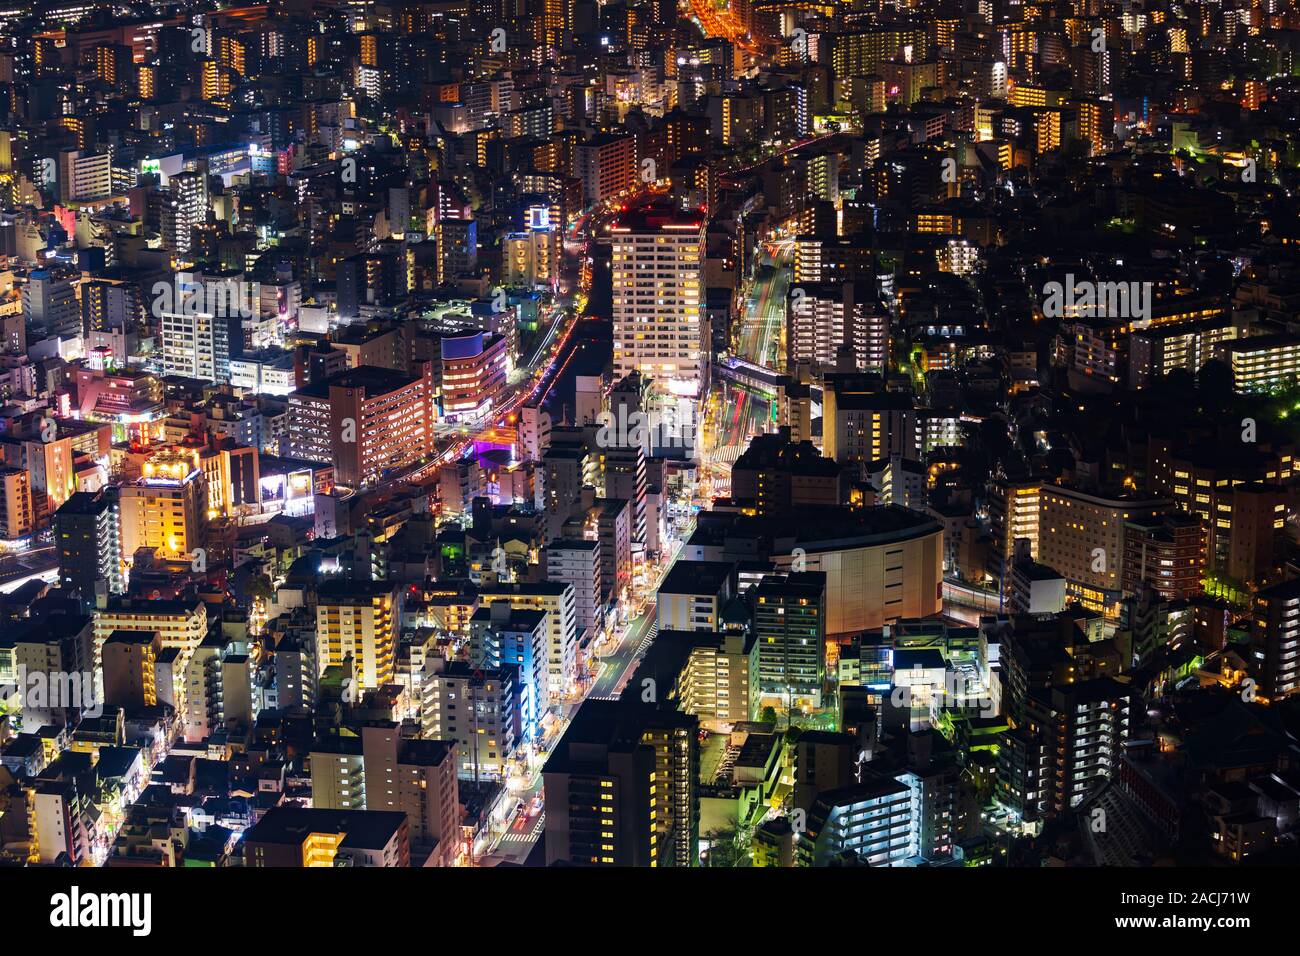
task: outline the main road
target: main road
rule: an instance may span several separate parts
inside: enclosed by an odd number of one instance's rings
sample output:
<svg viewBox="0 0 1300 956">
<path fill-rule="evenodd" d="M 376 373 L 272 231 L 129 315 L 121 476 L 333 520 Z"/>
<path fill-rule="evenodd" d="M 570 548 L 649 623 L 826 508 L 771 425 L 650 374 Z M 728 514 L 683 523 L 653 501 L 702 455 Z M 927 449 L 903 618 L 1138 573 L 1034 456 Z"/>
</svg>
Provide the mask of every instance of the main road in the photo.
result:
<svg viewBox="0 0 1300 956">
<path fill-rule="evenodd" d="M 657 606 L 654 597 L 660 584 L 680 555 L 683 541 L 688 539 L 694 526 L 692 522 L 674 545 L 672 554 L 660 564 L 652 582 L 638 596 L 637 613 L 627 624 L 616 627 L 614 645 L 610 650 L 596 650 L 598 673 L 585 695 L 563 706 L 561 720 L 550 728 L 542 742 L 538 758 L 533 762 L 526 788 L 505 798 L 515 802 L 503 828 L 485 841 L 480 855 L 476 854 L 477 865 L 494 866 L 503 863 L 523 864 L 544 831 L 544 808 L 540 814 L 534 811 L 542 792 L 542 769 L 545 757 L 559 740 L 576 710 L 588 699 L 616 699 L 621 695 L 641 658 L 657 634 Z"/>
<path fill-rule="evenodd" d="M 734 331 L 731 345 L 734 356 L 768 369 L 778 370 L 784 366 L 786 304 L 791 281 L 793 244 L 787 241 L 760 247 L 753 278 L 740 319 Z M 754 435 L 766 432 L 771 412 L 771 403 L 753 391 L 717 376 L 715 380 L 715 393 L 710 403 L 710 446 L 706 455 L 705 466 L 712 489 L 719 494 L 728 490 L 730 463 Z"/>
<path fill-rule="evenodd" d="M 759 45 L 731 9 L 719 9 L 712 0 L 688 0 L 686 5 L 703 32 L 708 38 L 722 38 L 728 40 L 747 53 L 754 54 L 759 51 Z"/>
<path fill-rule="evenodd" d="M 563 705 L 561 719 L 550 727 L 529 770 L 525 787 L 503 797 L 514 803 L 503 828 L 486 837 L 476 849 L 475 860 L 480 866 L 524 862 L 544 832 L 544 808 L 539 813 L 543 761 L 585 699 L 616 699 L 623 693 L 638 663 L 657 634 L 656 591 L 681 552 L 681 542 L 689 538 L 693 522 L 674 543 L 670 556 L 659 564 L 647 585 L 637 594 L 636 611 L 630 621 L 616 628 L 611 648 L 594 647 L 598 667 L 596 676 L 584 695 Z M 744 359 L 771 369 L 783 365 L 786 304 L 791 275 L 793 244 L 785 240 L 760 249 L 755 279 L 746 297 L 744 310 L 732 344 L 734 352 Z M 764 431 L 770 403 L 740 388 L 721 383 L 722 401 L 710 403 L 713 425 L 707 429 L 714 445 L 745 446 L 753 435 Z M 517 407 L 524 395 L 534 399 L 556 376 L 552 367 L 560 351 L 551 351 L 550 364 L 529 391 L 526 380 L 506 407 Z M 580 222 L 591 237 L 617 209 L 613 205 Z M 444 452 L 443 460 L 453 460 L 468 444 L 469 438 Z M 561 330 L 555 340 L 562 343 L 572 329 Z M 501 418 L 504 412 L 499 408 L 494 417 Z"/>
<path fill-rule="evenodd" d="M 599 658 L 598 676 L 583 698 L 569 702 L 563 708 L 561 721 L 552 727 L 543 740 L 538 758 L 534 761 L 525 788 L 515 793 L 508 793 L 504 798 L 517 804 L 510 812 L 502 829 L 493 833 L 479 850 L 478 865 L 495 866 L 504 863 L 523 864 L 544 832 L 544 810 L 537 812 L 543 787 L 542 769 L 545 758 L 560 738 L 577 710 L 586 699 L 616 699 L 632 674 L 641 655 L 653 640 L 657 630 L 655 605 L 651 601 L 619 632 L 614 648 Z"/>
</svg>

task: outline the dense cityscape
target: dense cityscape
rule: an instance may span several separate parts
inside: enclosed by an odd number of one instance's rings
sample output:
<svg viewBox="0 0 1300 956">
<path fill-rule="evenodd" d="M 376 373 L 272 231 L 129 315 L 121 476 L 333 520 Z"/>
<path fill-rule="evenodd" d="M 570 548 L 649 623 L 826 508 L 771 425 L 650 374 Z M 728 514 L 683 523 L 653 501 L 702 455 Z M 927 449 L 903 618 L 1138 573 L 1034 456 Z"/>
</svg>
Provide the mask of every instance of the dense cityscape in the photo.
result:
<svg viewBox="0 0 1300 956">
<path fill-rule="evenodd" d="M 40 0 L 0 8 L 0 867 L 7 868 L 971 868 L 1214 867 L 1225 873 L 1300 860 L 1300 198 L 1300 12 L 1287 0 L 275 0 L 264 3 Z"/>
</svg>

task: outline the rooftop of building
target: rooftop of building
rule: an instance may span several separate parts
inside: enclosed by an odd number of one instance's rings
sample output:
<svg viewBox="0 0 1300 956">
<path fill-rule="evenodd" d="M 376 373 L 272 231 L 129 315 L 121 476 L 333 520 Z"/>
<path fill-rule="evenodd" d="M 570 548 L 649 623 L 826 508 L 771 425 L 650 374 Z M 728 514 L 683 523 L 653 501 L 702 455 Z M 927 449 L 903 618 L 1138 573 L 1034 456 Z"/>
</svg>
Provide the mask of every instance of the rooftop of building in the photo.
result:
<svg viewBox="0 0 1300 956">
<path fill-rule="evenodd" d="M 311 752 L 320 754 L 358 756 L 362 755 L 362 738 L 348 734 L 335 733 L 321 735 L 312 743 Z"/>
<path fill-rule="evenodd" d="M 404 765 L 429 767 L 440 766 L 455 749 L 455 741 L 409 738 L 402 741 L 399 753 L 399 762 Z"/>
<path fill-rule="evenodd" d="M 394 582 L 369 580 L 344 577 L 331 577 L 319 583 L 318 594 L 321 599 L 342 600 L 369 599 L 393 594 L 397 586 Z"/>
<path fill-rule="evenodd" d="M 109 496 L 98 492 L 75 492 L 59 507 L 56 513 L 56 517 L 78 516 L 96 516 L 112 506 L 112 502 Z"/>
<path fill-rule="evenodd" d="M 868 774 L 859 782 L 843 787 L 821 792 L 817 795 L 815 803 L 826 808 L 851 806 L 884 797 L 908 793 L 909 787 L 889 777 Z"/>
<path fill-rule="evenodd" d="M 713 595 L 719 593 L 727 581 L 736 574 L 735 562 L 699 561 L 678 560 L 663 578 L 658 589 L 658 593 L 675 594 L 706 594 Z"/>
<path fill-rule="evenodd" d="M 189 615 L 203 608 L 204 602 L 196 597 L 192 599 L 154 600 L 149 598 L 120 597 L 108 597 L 105 607 L 96 609 L 96 617 L 103 615 L 130 614 L 139 616 L 166 617 Z"/>
<path fill-rule="evenodd" d="M 489 598 L 504 595 L 511 595 L 523 597 L 552 597 L 561 595 L 573 586 L 565 582 L 541 581 L 531 582 L 500 582 L 493 584 L 485 584 L 479 587 L 478 592 L 481 596 Z"/>
<path fill-rule="evenodd" d="M 1300 347 L 1300 335 L 1281 333 L 1239 338 L 1223 343 L 1223 348 L 1230 352 L 1240 353 L 1261 351 L 1273 348 L 1290 346 L 1295 347 Z"/>
<path fill-rule="evenodd" d="M 796 743 L 800 745 L 825 745 L 851 747 L 858 747 L 858 739 L 854 734 L 839 732 L 816 730 L 801 730 L 798 735 Z"/>
<path fill-rule="evenodd" d="M 936 649 L 895 649 L 894 654 L 894 669 L 896 674 L 900 671 L 907 671 L 915 669 L 935 669 L 942 670 L 946 669 L 947 664 L 941 652 Z"/>
<path fill-rule="evenodd" d="M 1046 496 L 1054 492 L 1073 499 L 1106 507 L 1144 507 L 1155 508 L 1172 506 L 1173 500 L 1121 487 L 1091 488 L 1080 487 L 1063 481 L 1059 482 L 1044 481 L 1042 485 L 1042 492 Z"/>
<path fill-rule="evenodd" d="M 511 683 L 517 670 L 516 666 L 510 665 L 503 667 L 485 667 L 461 660 L 445 661 L 440 673 L 441 677 L 462 680 L 467 680 L 484 683 L 494 681 L 504 684 Z"/>
<path fill-rule="evenodd" d="M 488 625 L 500 630 L 531 632 L 546 620 L 548 612 L 542 609 L 522 608 L 509 608 L 509 614 L 503 617 L 493 611 L 505 602 L 497 602 L 491 606 L 480 606 L 470 618 L 472 624 Z"/>
<path fill-rule="evenodd" d="M 1277 583 L 1259 590 L 1256 597 L 1271 600 L 1289 600 L 1295 598 L 1300 598 L 1300 577 L 1299 577 Z"/>
<path fill-rule="evenodd" d="M 642 746 L 643 736 L 647 729 L 668 727 L 684 729 L 698 726 L 695 718 L 677 711 L 660 708 L 625 699 L 616 701 L 590 698 L 579 708 L 569 726 L 545 763 L 542 773 L 602 773 L 606 771 L 608 755 L 612 753 L 630 753 Z"/>
<path fill-rule="evenodd" d="M 1201 522 L 1199 518 L 1182 512 L 1175 512 L 1153 516 L 1138 516 L 1130 519 L 1124 523 L 1132 528 L 1153 532 L 1187 530 L 1201 528 Z"/>
<path fill-rule="evenodd" d="M 314 834 L 321 833 L 345 834 L 338 848 L 377 850 L 384 848 L 406 824 L 407 816 L 405 812 L 369 810 L 339 810 L 283 806 L 271 808 L 244 836 L 245 842 L 255 844 L 277 844 L 298 846 Z"/>
<path fill-rule="evenodd" d="M 152 644 L 157 638 L 157 632 L 144 630 L 115 630 L 110 633 L 104 644 L 128 644 L 145 645 Z"/>
<path fill-rule="evenodd" d="M 664 232 L 670 235 L 674 233 L 686 236 L 692 235 L 703 227 L 706 217 L 702 210 L 681 210 L 665 205 L 652 205 L 626 210 L 618 215 L 611 226 L 611 233 L 647 233 L 656 234 Z"/>
<path fill-rule="evenodd" d="M 842 392 L 835 389 L 829 389 L 835 392 L 835 412 L 856 411 L 895 411 L 912 410 L 915 406 L 915 398 L 908 393 L 879 391 L 850 391 Z M 828 375 L 828 381 L 833 377 Z"/>
<path fill-rule="evenodd" d="M 128 746 L 104 746 L 97 749 L 97 760 L 95 764 L 95 770 L 101 780 L 109 780 L 124 777 L 131 769 L 134 763 L 141 757 L 142 751 L 140 747 Z"/>
<path fill-rule="evenodd" d="M 656 681 L 656 686 L 671 687 L 688 663 L 694 650 L 708 648 L 720 651 L 726 647 L 728 641 L 738 641 L 741 653 L 748 656 L 758 638 L 755 634 L 726 633 L 717 631 L 689 631 L 673 629 L 659 630 L 645 652 L 625 692 L 639 697 L 646 678 Z"/>
<path fill-rule="evenodd" d="M 827 578 L 826 573 L 821 571 L 804 571 L 785 574 L 766 574 L 754 590 L 754 598 L 798 597 L 800 598 L 824 596 Z"/>
<path fill-rule="evenodd" d="M 750 733 L 746 737 L 735 760 L 735 767 L 761 768 L 766 766 L 776 750 L 781 746 L 782 736 L 775 733 Z"/>
<path fill-rule="evenodd" d="M 364 365 L 338 373 L 318 382 L 312 382 L 296 390 L 292 395 L 323 399 L 328 398 L 332 387 L 364 390 L 367 396 L 381 395 L 401 389 L 419 381 L 420 377 L 391 369 L 374 366 Z"/>
<path fill-rule="evenodd" d="M 786 512 L 762 516 L 735 514 L 713 516 L 699 522 L 689 541 L 690 546 L 723 546 L 727 539 L 768 539 L 777 548 L 799 546 L 809 553 L 890 543 L 941 532 L 942 526 L 932 516 L 893 505 L 872 508 L 826 507 L 814 509 L 796 509 Z"/>
<path fill-rule="evenodd" d="M 733 466 L 733 472 L 751 470 L 780 468 L 800 477 L 836 477 L 844 471 L 844 465 L 822 455 L 820 450 L 810 441 L 795 442 L 789 441 L 788 431 L 784 434 L 779 433 L 756 436 L 745 451 L 737 458 Z"/>
<path fill-rule="evenodd" d="M 1015 574 L 1031 581 L 1044 581 L 1063 580 L 1063 576 L 1053 568 L 1045 564 L 1037 562 L 1030 558 L 1021 558 L 1015 561 L 1013 569 Z"/>
<path fill-rule="evenodd" d="M 31 618 L 6 625 L 0 633 L 0 646 L 13 646 L 20 643 L 47 643 L 61 640 L 79 634 L 92 619 L 90 615 L 77 613 L 54 613 L 36 615 Z"/>
</svg>

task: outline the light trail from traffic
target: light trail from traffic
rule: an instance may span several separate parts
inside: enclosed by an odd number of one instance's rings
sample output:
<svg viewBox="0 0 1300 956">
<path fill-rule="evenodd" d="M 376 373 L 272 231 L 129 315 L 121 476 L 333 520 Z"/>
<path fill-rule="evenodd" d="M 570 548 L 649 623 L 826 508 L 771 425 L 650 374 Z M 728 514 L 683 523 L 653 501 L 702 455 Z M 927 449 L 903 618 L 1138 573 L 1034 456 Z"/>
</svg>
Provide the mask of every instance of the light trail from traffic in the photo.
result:
<svg viewBox="0 0 1300 956">
<path fill-rule="evenodd" d="M 745 301 L 745 307 L 735 339 L 736 357 L 767 369 L 780 369 L 783 365 L 784 330 L 793 243 L 788 241 L 774 244 L 760 255 L 753 284 Z M 751 390 L 724 382 L 724 400 L 721 405 L 713 447 L 716 453 L 728 448 L 742 449 L 754 435 L 765 431 L 770 402 L 761 398 Z M 726 484 L 719 473 L 715 478 L 719 483 Z M 720 470 L 723 463 L 715 461 Z"/>
<path fill-rule="evenodd" d="M 711 38 L 722 38 L 728 40 L 747 53 L 756 54 L 760 49 L 759 45 L 731 10 L 719 10 L 711 5 L 710 0 L 688 0 L 691 11 L 705 35 Z"/>
</svg>

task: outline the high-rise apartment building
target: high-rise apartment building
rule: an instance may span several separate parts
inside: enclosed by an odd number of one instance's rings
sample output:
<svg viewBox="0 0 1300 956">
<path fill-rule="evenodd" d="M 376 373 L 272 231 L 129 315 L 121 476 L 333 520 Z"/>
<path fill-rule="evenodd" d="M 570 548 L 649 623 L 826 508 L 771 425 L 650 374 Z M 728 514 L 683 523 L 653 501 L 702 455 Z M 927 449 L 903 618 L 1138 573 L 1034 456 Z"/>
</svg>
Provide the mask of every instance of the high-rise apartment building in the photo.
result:
<svg viewBox="0 0 1300 956">
<path fill-rule="evenodd" d="M 736 594 L 738 585 L 736 566 L 733 562 L 678 560 L 662 579 L 656 594 L 656 613 L 660 630 L 719 631 L 723 629 L 723 610 Z"/>
<path fill-rule="evenodd" d="M 582 181 L 584 194 L 588 203 L 602 203 L 617 195 L 633 188 L 637 184 L 636 149 L 636 138 L 629 134 L 602 133 L 577 146 L 575 153 L 575 176 Z"/>
<path fill-rule="evenodd" d="M 1300 690 L 1300 579 L 1291 579 L 1261 590 L 1252 599 L 1250 627 L 1251 645 L 1259 672 L 1259 694 L 1267 698 L 1275 699 L 1291 695 Z"/>
<path fill-rule="evenodd" d="M 826 375 L 823 410 L 823 454 L 837 462 L 860 468 L 898 453 L 903 459 L 918 460 L 922 458 L 924 434 L 920 412 L 915 408 L 913 397 L 904 393 L 886 392 L 868 376 L 853 374 Z"/>
<path fill-rule="evenodd" d="M 199 169 L 183 172 L 171 177 L 168 184 L 169 192 L 162 210 L 162 245 L 176 257 L 184 257 L 189 254 L 193 245 L 193 232 L 195 227 L 203 225 L 208 219 L 209 201 L 206 164 L 201 164 Z"/>
<path fill-rule="evenodd" d="M 1086 492 L 1063 485 L 1043 484 L 1040 495 L 1039 542 L 1036 560 L 1060 572 L 1066 579 L 1069 596 L 1091 609 L 1117 617 L 1124 567 L 1125 522 L 1155 518 L 1171 510 L 1173 503 L 1167 499 L 1142 498 L 1137 496 Z"/>
<path fill-rule="evenodd" d="M 1219 442 L 1202 443 L 1189 447 L 1172 447 L 1166 443 L 1153 444 L 1150 454 L 1155 466 L 1148 485 L 1155 493 L 1172 498 L 1179 510 L 1199 518 L 1207 534 L 1207 567 L 1216 575 L 1256 584 L 1273 576 L 1282 566 L 1286 542 L 1287 488 L 1294 467 L 1292 450 L 1287 446 L 1274 447 L 1243 445 L 1239 452 L 1225 456 Z"/>
<path fill-rule="evenodd" d="M 411 836 L 408 815 L 404 812 L 377 810 L 339 810 L 282 805 L 272 808 L 245 832 L 242 847 L 245 866 L 256 868 L 293 868 L 350 866 L 406 868 L 411 865 Z"/>
<path fill-rule="evenodd" d="M 542 39 L 549 44 L 556 46 L 567 46 L 575 26 L 575 0 L 542 0 L 540 26 L 544 33 Z"/>
<path fill-rule="evenodd" d="M 155 679 L 155 667 L 162 650 L 161 637 L 154 631 L 114 631 L 102 645 L 104 702 L 105 706 L 135 709 L 155 706 L 158 701 Z"/>
<path fill-rule="evenodd" d="M 572 586 L 574 590 L 575 623 L 580 642 L 583 638 L 594 638 L 602 626 L 604 618 L 602 597 L 600 544 L 597 539 L 556 539 L 548 544 L 546 552 L 546 574 L 549 581 Z"/>
<path fill-rule="evenodd" d="M 647 481 L 644 451 L 638 444 L 627 447 L 611 447 L 603 450 L 605 485 L 605 498 L 610 499 L 625 499 L 630 502 L 632 510 L 631 540 L 635 546 L 644 547 L 646 540 L 646 489 Z"/>
<path fill-rule="evenodd" d="M 353 488 L 375 483 L 385 474 L 425 457 L 432 447 L 433 401 L 431 380 L 427 372 L 415 375 L 364 365 L 298 389 L 288 396 L 288 453 L 290 457 L 334 464 L 336 483 Z"/>
<path fill-rule="evenodd" d="M 631 702 L 592 699 L 581 707 L 542 769 L 547 810 L 545 844 L 548 865 L 562 860 L 582 865 L 627 867 L 694 866 L 698 860 L 699 810 L 698 777 L 698 722 L 694 717 L 674 710 Z"/>
<path fill-rule="evenodd" d="M 858 370 L 885 370 L 889 349 L 889 313 L 879 302 L 874 286 L 866 282 L 807 282 L 793 287 L 790 291 L 786 327 L 786 368 L 794 368 L 797 362 L 808 361 L 823 369 L 836 369 L 840 350 L 847 347 Z"/>
<path fill-rule="evenodd" d="M 833 861 L 860 860 L 872 866 L 898 866 L 908 859 L 912 843 L 911 835 L 914 827 L 911 792 L 908 786 L 888 777 L 872 775 L 862 782 L 822 793 L 817 796 L 808 815 L 808 828 L 796 847 L 800 866 L 827 866 Z"/>
<path fill-rule="evenodd" d="M 1132 333 L 1129 345 L 1128 386 L 1134 389 L 1145 388 L 1157 384 L 1173 370 L 1183 369 L 1194 374 L 1221 350 L 1223 345 L 1231 343 L 1238 338 L 1240 331 L 1230 315 L 1219 318 L 1185 325 L 1179 324 L 1152 327 Z"/>
<path fill-rule="evenodd" d="M 160 660 L 166 657 L 169 675 L 165 681 L 155 674 L 155 692 L 161 700 L 168 702 L 184 716 L 194 696 L 200 703 L 205 695 L 201 688 L 192 696 L 189 691 L 189 664 L 207 635 L 208 626 L 207 605 L 200 599 L 168 600 L 149 600 L 100 596 L 92 613 L 95 668 L 102 674 L 102 648 L 111 635 L 117 631 L 157 633 L 161 644 Z"/>
<path fill-rule="evenodd" d="M 20 693 L 16 699 L 10 695 L 11 688 L 5 688 L 10 714 L 20 714 L 24 727 L 37 728 L 44 726 L 77 726 L 78 714 L 104 703 L 97 686 L 94 656 L 94 631 L 91 617 L 80 614 L 53 614 L 26 620 L 5 628 L 3 643 L 11 654 L 12 672 L 5 666 L 6 677 L 16 676 L 27 683 L 21 690 L 43 686 L 47 692 L 40 695 Z"/>
<path fill-rule="evenodd" d="M 565 581 L 546 581 L 503 583 L 481 586 L 478 597 L 481 608 L 504 602 L 517 610 L 545 611 L 547 640 L 543 652 L 545 680 L 539 683 L 541 710 L 553 706 L 564 695 L 571 692 L 576 677 L 578 636 L 577 586 Z"/>
<path fill-rule="evenodd" d="M 0 468 L 0 540 L 12 542 L 17 542 L 30 536 L 33 529 L 33 514 L 31 496 L 30 480 L 26 469 Z"/>
<path fill-rule="evenodd" d="M 70 336 L 79 334 L 81 330 L 80 312 L 73 279 L 43 269 L 30 272 L 26 283 L 22 288 L 22 311 L 27 324 L 52 335 Z"/>
<path fill-rule="evenodd" d="M 87 153 L 79 150 L 64 150 L 59 155 L 61 196 L 65 202 L 85 202 L 105 199 L 113 194 L 111 156 L 108 151 Z"/>
<path fill-rule="evenodd" d="M 994 577 L 1002 580 L 1005 594 L 1009 588 L 1012 560 L 1016 552 L 1016 540 L 1027 540 L 1027 557 L 1034 558 L 1038 555 L 1041 481 L 1036 479 L 1014 480 L 1001 477 L 990 482 L 989 507 L 989 518 L 994 545 L 989 571 Z"/>
<path fill-rule="evenodd" d="M 1235 388 L 1240 392 L 1267 392 L 1300 375 L 1300 336 L 1277 334 L 1227 340 L 1218 345 L 1218 356 L 1228 363 L 1232 371 Z"/>
<path fill-rule="evenodd" d="M 820 707 L 825 667 L 825 627 L 826 573 L 805 571 L 765 577 L 755 590 L 753 599 L 754 632 L 758 640 L 758 682 L 763 698 L 775 698 L 788 712 L 803 706 Z"/>
<path fill-rule="evenodd" d="M 1093 680 L 1053 687 L 1048 694 L 1030 696 L 1028 703 L 1029 729 L 1038 734 L 1042 771 L 1040 779 L 1039 806 L 1048 815 L 1059 815 L 1077 806 L 1099 782 L 1112 776 L 1122 754 L 1125 741 L 1129 738 L 1133 688 L 1107 676 Z"/>
<path fill-rule="evenodd" d="M 1124 666 L 1122 656 L 1110 641 L 1093 641 L 1067 616 L 1037 618 L 1016 615 L 999 634 L 1002 702 L 1011 729 L 1001 734 L 997 758 L 997 799 L 1025 821 L 1037 821 L 1056 816 L 1078 803 L 1080 785 L 1110 775 L 1129 728 L 1131 688 L 1112 679 Z"/>
<path fill-rule="evenodd" d="M 122 564 L 122 539 L 118 501 L 112 494 L 101 491 L 96 493 L 80 492 L 73 494 L 56 512 L 53 520 L 54 542 L 58 557 L 61 587 L 78 592 L 85 603 L 93 604 L 98 584 L 102 582 L 105 593 L 121 593 L 125 588 Z"/>
<path fill-rule="evenodd" d="M 349 732 L 322 735 L 313 742 L 309 756 L 312 788 L 312 804 L 313 808 L 340 810 L 364 810 L 366 806 L 365 771 L 361 737 Z"/>
<path fill-rule="evenodd" d="M 708 353 L 703 308 L 703 269 L 705 216 L 699 212 L 680 212 L 660 207 L 625 212 L 611 227 L 614 337 L 613 372 L 616 379 L 635 371 L 652 380 L 660 391 L 679 397 L 696 398 L 705 388 Z"/>
<path fill-rule="evenodd" d="M 632 580 L 632 534 L 634 515 L 632 504 L 626 499 L 607 499 L 598 504 L 596 523 L 602 564 L 601 577 L 605 600 L 620 600 L 626 597 Z"/>
<path fill-rule="evenodd" d="M 436 656 L 426 661 L 422 685 L 421 720 L 423 737 L 432 740 L 457 741 L 457 775 L 476 782 L 486 779 L 502 779 L 507 775 L 508 762 L 514 755 L 523 731 L 517 682 L 517 669 L 513 664 L 495 668 L 482 668 L 465 661 L 450 661 Z"/>
<path fill-rule="evenodd" d="M 137 325 L 143 315 L 143 303 L 138 285 L 122 280 L 98 279 L 91 281 L 83 282 L 81 288 L 81 304 L 82 326 L 87 334 L 94 332 L 122 331 Z M 114 360 L 125 366 L 126 355 L 115 355 Z"/>
<path fill-rule="evenodd" d="M 184 737 L 190 741 L 202 740 L 217 732 L 239 733 L 246 732 L 252 727 L 254 718 L 251 661 L 238 644 L 216 634 L 202 641 L 186 661 L 178 662 L 175 669 L 186 685 L 183 697 L 178 696 L 176 705 L 182 714 Z"/>
<path fill-rule="evenodd" d="M 240 358 L 244 352 L 243 320 L 256 314 L 259 303 L 246 301 L 246 285 L 239 273 L 196 276 L 178 275 L 167 292 L 156 296 L 153 310 L 161 332 L 163 373 L 222 384 L 230 382 L 230 360 Z"/>
<path fill-rule="evenodd" d="M 476 331 L 467 334 L 443 337 L 441 341 L 441 394 L 443 418 L 448 421 L 473 422 L 480 420 L 491 411 L 494 401 L 505 384 L 510 365 L 505 337 Z"/>
<path fill-rule="evenodd" d="M 1199 519 L 1188 515 L 1174 514 L 1151 518 L 1136 518 L 1124 523 L 1124 538 L 1123 591 L 1127 594 L 1137 594 L 1144 584 L 1152 587 L 1166 600 L 1190 600 L 1202 592 L 1206 566 L 1206 533 Z"/>
<path fill-rule="evenodd" d="M 342 665 L 346 657 L 351 659 L 354 679 L 359 689 L 374 689 L 392 682 L 395 675 L 395 660 L 400 603 L 398 586 L 395 582 L 333 579 L 322 583 L 318 590 L 317 617 L 317 645 L 318 665 L 323 673 L 327 667 Z"/>
<path fill-rule="evenodd" d="M 656 696 L 675 704 L 678 709 L 697 718 L 702 726 L 717 732 L 727 732 L 738 723 L 757 718 L 759 708 L 758 643 L 756 635 L 743 631 L 720 632 L 659 630 L 628 685 L 628 693 L 638 697 L 652 687 Z"/>
<path fill-rule="evenodd" d="M 461 277 L 473 276 L 477 268 L 477 222 L 469 218 L 445 218 L 436 225 L 434 235 L 438 259 L 438 275 L 440 283 L 450 283 Z"/>
<path fill-rule="evenodd" d="M 33 824 L 31 852 L 39 862 L 49 865 L 61 861 L 77 867 L 90 859 L 91 848 L 86 823 L 92 809 L 92 801 L 89 793 L 81 792 L 74 781 L 67 779 L 39 779 L 34 782 L 30 797 L 30 818 Z"/>
<path fill-rule="evenodd" d="M 450 866 L 455 862 L 460 846 L 460 809 L 456 771 L 457 744 L 453 741 L 402 738 L 396 722 L 374 722 L 361 728 L 366 811 L 397 811 L 405 813 L 409 822 L 412 851 L 425 865 Z"/>
<path fill-rule="evenodd" d="M 504 664 L 516 668 L 523 741 L 532 741 L 538 736 L 542 717 L 548 705 L 547 689 L 548 612 L 544 610 L 512 607 L 505 599 L 483 605 L 470 619 L 470 663 L 481 668 L 500 669 Z"/>
</svg>

